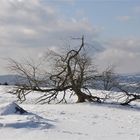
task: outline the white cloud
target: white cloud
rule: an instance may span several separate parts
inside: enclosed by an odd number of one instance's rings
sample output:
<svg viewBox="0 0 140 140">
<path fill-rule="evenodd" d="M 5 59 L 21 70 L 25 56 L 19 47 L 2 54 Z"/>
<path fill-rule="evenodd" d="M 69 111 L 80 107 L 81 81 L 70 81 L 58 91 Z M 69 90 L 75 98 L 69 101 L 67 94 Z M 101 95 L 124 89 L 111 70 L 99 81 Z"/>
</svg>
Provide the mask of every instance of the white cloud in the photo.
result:
<svg viewBox="0 0 140 140">
<path fill-rule="evenodd" d="M 127 22 L 133 19 L 132 18 L 131 16 L 118 16 L 114 18 L 117 20 L 123 22 Z"/>
<path fill-rule="evenodd" d="M 140 6 L 138 6 L 134 8 L 134 11 L 138 13 L 140 13 Z"/>
<path fill-rule="evenodd" d="M 27 28 L 23 28 L 25 29 L 22 29 L 22 32 L 26 35 L 31 35 L 29 36 L 33 35 L 36 35 L 37 34 L 35 30 Z"/>
<path fill-rule="evenodd" d="M 81 35 L 85 35 L 87 39 L 91 41 L 92 39 L 97 37 L 100 32 L 104 29 L 102 27 L 94 26 L 88 19 L 81 16 L 79 18 L 75 17 L 71 18 L 67 17 L 46 3 L 48 2 L 44 0 L 0 0 L 0 4 L 0 61 L 1 65 L 0 74 L 6 73 L 4 68 L 6 65 L 6 61 L 3 59 L 10 57 L 16 59 L 26 58 L 30 57 L 34 57 L 37 59 L 41 57 L 47 50 L 47 48 L 51 48 L 53 50 L 60 50 L 61 45 L 64 49 L 64 45 L 69 45 L 69 41 L 70 37 L 81 37 Z M 99 63 L 101 68 L 106 67 L 111 64 L 116 65 L 118 72 L 140 72 L 140 65 L 139 61 L 140 55 L 140 39 L 130 38 L 128 39 L 114 40 L 107 43 L 106 46 L 106 50 L 99 54 L 98 53 L 96 60 L 98 66 Z M 130 21 L 132 18 L 129 16 L 119 16 L 115 18 L 120 21 Z M 67 2 L 64 0 L 59 0 L 62 2 Z M 69 0 L 69 2 L 73 2 L 75 0 Z M 44 1 L 45 3 L 41 3 Z"/>
<path fill-rule="evenodd" d="M 70 36 L 78 37 L 84 34 L 85 35 L 89 38 L 91 39 L 96 37 L 99 33 L 101 31 L 100 27 L 96 27 L 94 26 L 87 20 L 78 19 L 78 20 L 74 18 L 74 20 L 67 18 L 61 13 L 59 12 L 48 4 L 47 5 L 47 1 L 43 0 L 1 0 L 0 3 L 0 45 L 1 67 L 0 71 L 1 73 L 5 73 L 4 69 L 1 68 L 5 66 L 5 61 L 3 61 L 3 58 L 11 57 L 16 59 L 20 59 L 20 58 L 29 56 L 30 54 L 30 57 L 39 56 L 49 47 L 57 46 L 58 47 L 62 45 L 64 39 L 72 37 Z M 74 2 L 73 0 L 69 0 L 69 2 Z M 65 0 L 59 0 L 62 2 Z"/>
<path fill-rule="evenodd" d="M 131 38 L 129 39 L 113 40 L 109 42 L 106 44 L 107 46 L 105 51 L 101 53 L 96 56 L 97 64 L 101 64 L 98 66 L 102 69 L 103 69 L 108 66 L 112 65 L 116 66 L 116 72 L 123 73 L 136 73 L 140 72 L 140 65 L 139 61 L 140 55 L 140 41 L 139 39 Z"/>
</svg>

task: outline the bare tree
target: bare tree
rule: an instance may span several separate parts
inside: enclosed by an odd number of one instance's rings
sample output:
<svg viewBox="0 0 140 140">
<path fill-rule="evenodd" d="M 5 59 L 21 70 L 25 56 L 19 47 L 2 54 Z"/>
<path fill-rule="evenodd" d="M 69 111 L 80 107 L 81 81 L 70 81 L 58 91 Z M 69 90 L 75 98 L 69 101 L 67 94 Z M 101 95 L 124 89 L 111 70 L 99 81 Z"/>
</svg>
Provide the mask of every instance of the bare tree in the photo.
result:
<svg viewBox="0 0 140 140">
<path fill-rule="evenodd" d="M 124 105 L 129 105 L 131 102 L 136 101 L 140 101 L 140 94 L 135 92 L 133 93 L 130 92 L 127 86 L 125 88 L 124 84 L 122 87 L 122 85 L 118 85 L 118 88 L 122 93 L 119 97 L 118 99 L 121 99 L 121 103 L 119 104 Z"/>
<path fill-rule="evenodd" d="M 77 102 L 83 102 L 87 101 L 91 102 L 95 101 L 100 103 L 102 99 L 96 96 L 93 96 L 89 89 L 89 85 L 90 81 L 95 79 L 96 75 L 96 71 L 94 67 L 92 67 L 92 63 L 90 59 L 84 51 L 84 37 L 82 37 L 81 40 L 82 42 L 78 49 L 73 49 L 69 51 L 65 54 L 61 55 L 57 53 L 53 53 L 57 59 L 55 59 L 54 72 L 48 73 L 46 73 L 42 76 L 39 75 L 39 65 L 33 65 L 32 63 L 28 63 L 24 65 L 14 60 L 11 60 L 10 66 L 11 70 L 15 71 L 16 72 L 24 79 L 23 83 L 18 85 L 13 92 L 13 93 L 17 95 L 20 100 L 22 101 L 26 100 L 26 95 L 30 93 L 32 91 L 36 91 L 43 92 L 43 95 L 39 98 L 38 102 L 45 103 L 50 103 L 53 101 L 55 101 L 59 103 L 62 102 L 67 102 L 66 97 L 67 91 L 69 91 L 72 95 L 76 95 L 78 99 L 77 98 Z M 42 87 L 42 85 L 49 85 L 49 87 L 47 88 Z M 59 95 L 59 99 L 58 101 L 58 97 Z"/>
<path fill-rule="evenodd" d="M 106 73 L 102 75 L 104 76 L 101 77 L 103 81 L 104 90 L 106 90 L 110 91 L 111 90 L 116 91 L 118 92 L 114 94 L 114 91 L 113 93 L 111 92 L 107 95 L 108 97 L 108 99 L 112 99 L 118 102 L 119 104 L 124 105 L 129 105 L 131 102 L 136 101 L 140 101 L 140 95 L 137 91 L 139 87 L 133 89 L 133 91 L 130 90 L 132 87 L 130 89 L 130 85 L 128 84 L 126 85 L 121 83 L 118 78 L 120 78 L 111 70 L 113 69 L 109 69 L 105 71 L 102 73 Z"/>
<path fill-rule="evenodd" d="M 109 67 L 104 71 L 102 72 L 100 80 L 101 80 L 101 85 L 102 83 L 103 90 L 107 90 L 108 91 L 112 90 L 117 87 L 118 83 L 119 85 L 118 81 L 118 78 L 116 74 L 115 75 L 113 67 Z"/>
</svg>

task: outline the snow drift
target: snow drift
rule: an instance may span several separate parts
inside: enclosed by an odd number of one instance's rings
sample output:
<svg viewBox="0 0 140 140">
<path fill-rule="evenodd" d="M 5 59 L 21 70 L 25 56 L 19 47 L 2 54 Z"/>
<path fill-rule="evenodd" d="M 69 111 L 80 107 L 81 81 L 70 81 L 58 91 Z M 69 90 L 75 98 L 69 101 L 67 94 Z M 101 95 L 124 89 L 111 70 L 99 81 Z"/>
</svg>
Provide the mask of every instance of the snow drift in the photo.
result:
<svg viewBox="0 0 140 140">
<path fill-rule="evenodd" d="M 19 106 L 14 102 L 13 102 L 11 103 L 10 103 L 7 105 L 1 108 L 0 109 L 0 115 L 5 115 L 18 114 L 24 114 L 28 112 Z"/>
</svg>

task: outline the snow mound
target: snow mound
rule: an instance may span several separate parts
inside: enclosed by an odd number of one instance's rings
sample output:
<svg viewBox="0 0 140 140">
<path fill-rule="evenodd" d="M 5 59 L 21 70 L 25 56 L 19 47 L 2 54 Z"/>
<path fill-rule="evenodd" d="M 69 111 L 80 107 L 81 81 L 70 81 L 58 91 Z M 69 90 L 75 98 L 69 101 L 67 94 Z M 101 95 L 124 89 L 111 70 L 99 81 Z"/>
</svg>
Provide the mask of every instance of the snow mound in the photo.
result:
<svg viewBox="0 0 140 140">
<path fill-rule="evenodd" d="M 5 115 L 18 114 L 23 114 L 28 112 L 26 111 L 19 106 L 14 102 L 11 103 L 1 108 L 0 109 L 0 115 Z"/>
<path fill-rule="evenodd" d="M 5 128 L 13 128 L 17 129 L 20 128 L 29 129 L 27 128 L 34 129 L 48 129 L 52 127 L 53 125 L 47 122 L 51 121 L 47 119 L 44 119 L 44 118 L 33 113 L 29 113 L 14 102 L 6 104 L 4 104 L 0 109 L 0 128 L 4 127 Z M 20 114 L 25 114 L 23 115 L 18 115 Z"/>
<path fill-rule="evenodd" d="M 18 115 L 13 115 L 13 117 L 6 115 L 8 116 L 4 116 L 0 118 L 1 120 L 0 124 L 0 128 L 4 127 L 5 128 L 23 129 L 48 129 L 53 127 L 53 125 L 49 123 L 48 124 L 49 120 L 43 118 L 37 115 L 32 115 L 28 114 L 30 115 L 22 115 L 18 116 L 20 115 L 16 116 Z"/>
</svg>

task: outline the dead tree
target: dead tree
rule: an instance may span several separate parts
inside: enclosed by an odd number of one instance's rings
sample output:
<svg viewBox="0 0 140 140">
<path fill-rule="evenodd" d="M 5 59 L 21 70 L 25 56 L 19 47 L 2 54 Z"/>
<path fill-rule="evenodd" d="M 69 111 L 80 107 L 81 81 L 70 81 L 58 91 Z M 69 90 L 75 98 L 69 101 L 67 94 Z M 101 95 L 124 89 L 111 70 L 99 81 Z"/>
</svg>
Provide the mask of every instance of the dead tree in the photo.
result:
<svg viewBox="0 0 140 140">
<path fill-rule="evenodd" d="M 105 71 L 103 71 L 100 79 L 102 84 L 103 90 L 105 90 L 109 91 L 115 89 L 113 88 L 117 88 L 116 87 L 119 83 L 118 84 L 117 76 L 114 72 L 113 68 L 112 67 L 108 67 Z"/>
<path fill-rule="evenodd" d="M 16 61 L 12 60 L 11 67 L 12 70 L 16 71 L 19 75 L 25 79 L 23 84 L 19 84 L 12 92 L 18 96 L 19 100 L 23 101 L 26 100 L 26 95 L 30 93 L 32 91 L 38 91 L 43 93 L 43 95 L 39 98 L 38 102 L 45 103 L 50 103 L 53 101 L 55 101 L 59 103 L 62 102 L 67 102 L 66 97 L 67 91 L 71 92 L 71 95 L 76 95 L 78 99 L 77 98 L 77 102 L 86 102 L 84 101 L 94 102 L 92 101 L 100 102 L 103 100 L 102 99 L 98 97 L 93 95 L 88 88 L 90 81 L 95 79 L 96 72 L 94 68 L 91 68 L 91 61 L 89 57 L 88 58 L 85 52 L 84 54 L 84 37 L 82 37 L 81 40 L 82 42 L 78 49 L 73 49 L 69 51 L 64 55 L 60 55 L 56 53 L 54 53 L 56 58 L 54 68 L 54 72 L 50 73 L 45 73 L 47 74 L 42 76 L 44 77 L 43 78 L 36 74 L 38 70 L 38 66 L 35 66 L 29 63 L 25 66 L 20 63 Z M 42 87 L 42 84 L 45 85 L 46 81 L 49 83 L 49 87 L 47 88 Z M 47 77 L 47 80 L 44 78 L 45 77 Z"/>
<path fill-rule="evenodd" d="M 124 99 L 122 100 L 121 105 L 129 105 L 131 102 L 140 100 L 140 94 L 138 93 L 131 93 L 124 87 L 126 86 L 120 86 L 122 85 L 118 86 L 118 88 L 122 93 L 123 94 L 119 97 Z"/>
</svg>

